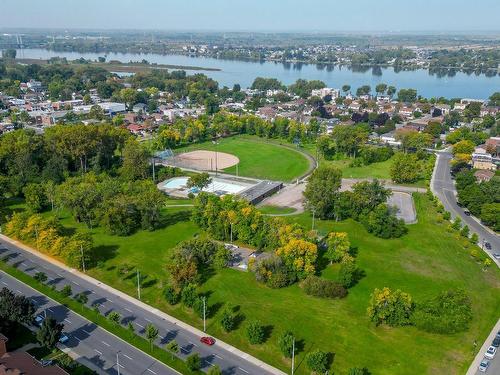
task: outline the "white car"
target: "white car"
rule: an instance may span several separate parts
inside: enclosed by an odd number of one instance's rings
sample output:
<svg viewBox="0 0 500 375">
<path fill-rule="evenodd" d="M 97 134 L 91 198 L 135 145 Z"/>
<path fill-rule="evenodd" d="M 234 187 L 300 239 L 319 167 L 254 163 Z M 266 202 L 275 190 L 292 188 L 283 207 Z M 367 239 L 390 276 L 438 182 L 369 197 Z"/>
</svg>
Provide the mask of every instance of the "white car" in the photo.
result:
<svg viewBox="0 0 500 375">
<path fill-rule="evenodd" d="M 45 317 L 41 315 L 37 315 L 35 318 L 35 324 L 40 327 L 41 327 L 43 322 L 45 319 Z"/>
<path fill-rule="evenodd" d="M 489 360 L 483 359 L 485 360 L 482 360 L 479 366 L 479 371 L 484 372 L 486 372 L 488 368 L 490 363 Z"/>
<path fill-rule="evenodd" d="M 62 344 L 64 344 L 69 341 L 69 337 L 63 332 L 60 337 L 59 342 Z"/>
<path fill-rule="evenodd" d="M 488 359 L 492 359 L 494 358 L 496 354 L 497 348 L 493 346 L 490 346 L 487 350 L 484 355 L 484 357 Z"/>
</svg>

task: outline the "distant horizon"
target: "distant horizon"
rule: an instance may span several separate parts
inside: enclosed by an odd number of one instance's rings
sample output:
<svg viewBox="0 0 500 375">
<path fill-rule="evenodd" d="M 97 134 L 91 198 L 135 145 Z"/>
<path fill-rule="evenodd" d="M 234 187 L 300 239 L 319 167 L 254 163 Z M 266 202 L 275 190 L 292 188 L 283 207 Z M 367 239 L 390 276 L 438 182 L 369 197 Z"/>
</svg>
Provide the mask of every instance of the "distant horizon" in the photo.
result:
<svg viewBox="0 0 500 375">
<path fill-rule="evenodd" d="M 88 0 L 81 2 L 62 0 L 3 0 L 0 16 L 0 25 L 5 28 L 28 28 L 126 30 L 176 30 L 180 32 L 217 30 L 229 32 L 233 31 L 266 32 L 294 31 L 307 32 L 389 32 L 394 31 L 400 33 L 427 31 L 453 33 L 459 24 L 461 32 L 487 32 L 499 29 L 500 7 L 500 0 L 478 0 L 473 4 L 468 0 L 379 0 L 375 2 L 368 0 L 360 0 L 348 2 L 325 0 L 255 0 L 251 2 L 244 0 L 140 0 Z"/>
</svg>

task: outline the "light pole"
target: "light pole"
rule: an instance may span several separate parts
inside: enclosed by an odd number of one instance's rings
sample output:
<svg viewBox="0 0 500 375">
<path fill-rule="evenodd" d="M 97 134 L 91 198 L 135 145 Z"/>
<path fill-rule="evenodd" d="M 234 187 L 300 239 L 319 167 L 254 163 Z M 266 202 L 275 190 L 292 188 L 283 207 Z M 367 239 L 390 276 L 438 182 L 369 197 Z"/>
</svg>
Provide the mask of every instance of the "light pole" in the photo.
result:
<svg viewBox="0 0 500 375">
<path fill-rule="evenodd" d="M 203 331 L 206 332 L 206 298 L 207 297 L 203 296 Z"/>
<path fill-rule="evenodd" d="M 117 374 L 120 375 L 120 371 L 119 356 L 120 351 L 119 350 L 116 354 L 116 358 L 117 370 Z"/>
<path fill-rule="evenodd" d="M 80 247 L 81 253 L 82 264 L 82 268 L 84 273 L 86 272 L 85 262 L 84 255 L 83 246 L 81 243 Z"/>
<path fill-rule="evenodd" d="M 140 286 L 140 273 L 138 269 L 137 271 L 137 289 L 138 297 L 139 301 L 141 299 Z"/>
<path fill-rule="evenodd" d="M 215 174 L 217 177 L 218 173 L 218 151 L 217 146 L 218 144 L 217 139 L 215 136 L 213 143 L 215 146 Z"/>
<path fill-rule="evenodd" d="M 291 371 L 291 375 L 294 375 L 294 362 L 295 346 L 295 337 L 293 337 L 292 346 L 292 362 L 291 367 L 292 365 Z"/>
</svg>

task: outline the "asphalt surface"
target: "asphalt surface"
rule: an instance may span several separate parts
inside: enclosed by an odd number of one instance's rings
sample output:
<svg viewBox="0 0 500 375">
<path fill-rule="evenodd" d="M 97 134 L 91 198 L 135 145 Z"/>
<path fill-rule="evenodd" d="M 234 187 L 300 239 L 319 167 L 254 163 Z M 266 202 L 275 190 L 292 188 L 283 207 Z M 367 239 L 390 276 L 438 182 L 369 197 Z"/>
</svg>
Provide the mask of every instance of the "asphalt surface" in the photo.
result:
<svg viewBox="0 0 500 375">
<path fill-rule="evenodd" d="M 70 339 L 64 344 L 58 344 L 61 349 L 68 349 L 79 356 L 78 361 L 92 369 L 104 374 L 118 374 L 117 368 L 119 364 L 121 374 L 175 375 L 179 373 L 171 369 L 134 347 L 119 339 L 49 298 L 7 274 L 0 271 L 0 278 L 1 288 L 6 287 L 14 293 L 23 295 L 32 300 L 36 307 L 38 314 L 50 316 L 64 324 L 64 332 Z M 118 354 L 118 364 L 116 360 Z"/>
<path fill-rule="evenodd" d="M 180 347 L 179 357 L 184 358 L 193 353 L 198 353 L 202 359 L 202 369 L 207 370 L 210 366 L 218 365 L 226 375 L 271 374 L 257 365 L 217 345 L 209 346 L 202 344 L 199 336 L 177 325 L 158 316 L 154 313 L 132 303 L 111 292 L 89 282 L 75 274 L 66 271 L 54 264 L 36 256 L 14 245 L 4 241 L 0 241 L 0 258 L 8 257 L 8 263 L 15 266 L 20 270 L 32 276 L 38 272 L 44 272 L 48 277 L 47 285 L 54 285 L 57 289 L 61 289 L 66 285 L 70 285 L 74 294 L 81 293 L 87 294 L 89 307 L 99 303 L 100 313 L 106 315 L 112 311 L 118 312 L 122 317 L 121 323 L 126 326 L 131 321 L 137 333 L 144 334 L 144 329 L 149 322 L 159 329 L 159 337 L 155 344 L 161 347 L 175 338 Z M 112 336 L 105 339 L 99 339 L 100 335 L 94 327 L 94 331 L 90 331 L 92 336 L 97 335 L 91 340 L 96 340 L 101 343 L 94 348 L 104 353 L 102 349 L 106 347 L 112 348 L 114 357 L 121 340 Z M 146 369 L 140 370 L 133 366 L 131 371 L 127 371 L 127 361 L 125 357 L 121 374 L 143 374 L 156 375 Z M 94 353 L 82 353 L 88 360 L 97 361 L 102 360 Z M 161 374 L 170 374 L 174 372 L 161 372 Z M 77 339 L 72 336 L 73 344 Z M 129 360 L 132 367 L 134 360 Z M 111 365 L 108 359 L 107 366 Z M 116 357 L 112 360 L 116 363 Z M 73 336 L 72 331 L 68 332 Z M 82 335 L 82 339 L 86 336 Z"/>
<path fill-rule="evenodd" d="M 433 181 L 433 190 L 444 206 L 446 210 L 450 212 L 453 218 L 459 216 L 463 224 L 467 224 L 472 233 L 476 233 L 479 237 L 478 245 L 483 247 L 484 242 L 488 242 L 492 245 L 490 251 L 484 247 L 484 251 L 490 254 L 491 258 L 500 266 L 500 262 L 492 256 L 495 253 L 500 253 L 500 237 L 487 229 L 479 222 L 475 220 L 472 216 L 467 216 L 464 212 L 464 208 L 457 206 L 456 193 L 456 189 L 451 175 L 450 164 L 452 157 L 451 153 L 443 152 L 438 154 L 437 164 Z"/>
</svg>

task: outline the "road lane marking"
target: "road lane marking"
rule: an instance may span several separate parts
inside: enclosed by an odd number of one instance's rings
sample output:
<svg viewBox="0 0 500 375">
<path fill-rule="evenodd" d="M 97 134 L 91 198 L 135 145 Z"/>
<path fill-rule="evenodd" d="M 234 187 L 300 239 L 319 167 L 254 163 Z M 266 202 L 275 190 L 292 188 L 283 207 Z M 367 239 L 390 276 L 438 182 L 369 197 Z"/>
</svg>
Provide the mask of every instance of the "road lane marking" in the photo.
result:
<svg viewBox="0 0 500 375">
<path fill-rule="evenodd" d="M 72 324 L 72 322 L 68 319 L 65 318 L 64 321 L 69 322 L 67 323 Z"/>
<path fill-rule="evenodd" d="M 138 323 L 135 324 L 142 328 L 144 328 L 144 326 Z"/>
<path fill-rule="evenodd" d="M 196 347 L 198 346 L 194 343 L 189 341 L 188 341 L 188 343 Z"/>
<path fill-rule="evenodd" d="M 23 294 L 23 292 L 21 292 L 18 288 L 16 291 L 21 294 Z"/>
<path fill-rule="evenodd" d="M 101 341 L 103 344 L 109 347 L 111 346 L 111 345 L 103 341 Z"/>
<path fill-rule="evenodd" d="M 132 310 L 131 310 L 127 308 L 125 308 L 125 310 L 131 313 L 132 313 Z"/>
<path fill-rule="evenodd" d="M 23 262 L 21 264 L 22 266 L 27 267 L 27 264 Z"/>
<path fill-rule="evenodd" d="M 186 352 L 184 353 L 189 353 L 189 351 L 183 347 L 181 347 L 181 351 Z"/>
<path fill-rule="evenodd" d="M 238 367 L 238 369 L 248 374 L 249 372 L 244 369 L 240 367 Z"/>
<path fill-rule="evenodd" d="M 111 300 L 112 299 L 106 298 L 108 302 L 109 301 L 111 303 L 115 303 Z"/>
<path fill-rule="evenodd" d="M 98 353 L 100 355 L 102 355 L 102 352 L 98 351 L 100 350 L 94 349 L 94 351 Z"/>
<path fill-rule="evenodd" d="M 91 333 L 83 329 L 81 330 L 87 334 L 87 335 L 91 335 Z"/>
<path fill-rule="evenodd" d="M 50 308 L 48 308 L 46 309 L 50 312 L 52 312 L 54 311 Z"/>
<path fill-rule="evenodd" d="M 214 355 L 214 356 L 222 360 L 224 358 L 220 356 L 221 355 L 215 354 Z"/>
<path fill-rule="evenodd" d="M 122 355 L 130 360 L 133 360 L 131 357 L 125 354 Z"/>
<path fill-rule="evenodd" d="M 2 282 L 4 285 L 8 285 L 6 282 L 2 281 Z"/>
<path fill-rule="evenodd" d="M 145 319 L 145 320 L 151 323 L 153 322 L 149 319 L 147 318 L 146 318 Z"/>
<path fill-rule="evenodd" d="M 152 373 L 156 375 L 157 373 L 152 370 L 148 368 L 147 370 Z"/>
</svg>

